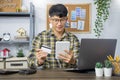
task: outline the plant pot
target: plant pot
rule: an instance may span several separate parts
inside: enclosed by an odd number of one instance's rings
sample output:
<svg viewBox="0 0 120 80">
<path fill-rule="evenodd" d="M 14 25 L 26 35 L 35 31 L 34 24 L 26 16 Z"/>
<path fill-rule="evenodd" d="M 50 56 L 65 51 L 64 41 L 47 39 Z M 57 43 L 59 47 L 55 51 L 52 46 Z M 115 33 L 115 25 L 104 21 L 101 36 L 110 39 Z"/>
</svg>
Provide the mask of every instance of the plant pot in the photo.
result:
<svg viewBox="0 0 120 80">
<path fill-rule="evenodd" d="M 112 75 L 112 68 L 104 68 L 104 76 L 107 77 L 111 77 Z"/>
<path fill-rule="evenodd" d="M 95 68 L 95 73 L 97 77 L 102 77 L 103 75 L 103 68 Z"/>
</svg>

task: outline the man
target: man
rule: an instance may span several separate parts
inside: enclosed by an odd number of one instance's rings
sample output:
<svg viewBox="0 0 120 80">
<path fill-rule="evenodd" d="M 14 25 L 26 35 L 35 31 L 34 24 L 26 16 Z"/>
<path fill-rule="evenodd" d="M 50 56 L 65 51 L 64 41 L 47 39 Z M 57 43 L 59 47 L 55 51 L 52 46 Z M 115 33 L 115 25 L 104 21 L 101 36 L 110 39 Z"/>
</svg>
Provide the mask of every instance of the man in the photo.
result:
<svg viewBox="0 0 120 80">
<path fill-rule="evenodd" d="M 49 20 L 52 25 L 52 28 L 50 30 L 46 31 L 44 31 L 38 34 L 36 38 L 34 39 L 33 43 L 33 47 L 32 51 L 36 56 L 37 62 L 39 66 L 43 66 L 44 69 L 49 68 L 67 68 L 76 67 L 79 50 L 79 41 L 76 36 L 70 33 L 65 31 L 65 25 L 67 21 L 67 14 L 68 12 L 65 6 L 61 4 L 55 4 L 57 5 L 53 5 L 50 9 L 49 12 L 49 16 L 50 16 Z M 70 43 L 70 50 L 64 50 L 66 54 L 66 55 L 61 53 L 59 56 L 59 59 L 56 59 L 55 56 L 56 55 L 55 50 L 56 41 L 69 41 Z M 43 45 L 47 46 L 51 48 L 51 52 L 52 53 L 48 54 L 40 48 L 42 47 L 40 46 L 44 46 Z"/>
</svg>

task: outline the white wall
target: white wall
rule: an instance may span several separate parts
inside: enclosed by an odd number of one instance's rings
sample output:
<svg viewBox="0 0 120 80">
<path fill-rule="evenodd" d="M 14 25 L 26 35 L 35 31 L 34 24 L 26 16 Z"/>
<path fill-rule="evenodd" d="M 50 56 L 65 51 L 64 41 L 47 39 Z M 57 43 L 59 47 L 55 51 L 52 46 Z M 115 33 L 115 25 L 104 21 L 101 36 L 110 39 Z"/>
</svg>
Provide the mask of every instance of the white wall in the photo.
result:
<svg viewBox="0 0 120 80">
<path fill-rule="evenodd" d="M 105 38 L 116 38 L 117 40 L 116 53 L 116 55 L 120 55 L 120 35 L 119 31 L 120 29 L 119 24 L 120 26 L 120 19 L 119 21 L 120 17 L 120 0 L 112 0 L 112 2 L 110 10 L 110 14 L 109 18 L 105 24 L 104 27 L 104 29 L 102 37 Z"/>
<path fill-rule="evenodd" d="M 76 4 L 87 3 L 91 3 L 91 31 L 90 33 L 86 33 L 82 34 L 84 33 L 76 34 L 76 35 L 79 39 L 80 41 L 82 37 L 83 38 L 95 38 L 93 30 L 94 26 L 94 23 L 96 15 L 96 11 L 95 6 L 93 0 L 23 0 L 23 5 L 27 6 L 29 9 L 29 2 L 32 2 L 35 6 L 35 27 L 36 27 L 35 29 L 36 35 L 40 32 L 44 30 L 46 30 L 46 8 L 47 4 L 52 3 L 56 3 L 71 4 Z M 120 4 L 117 3 L 120 3 L 120 1 L 118 0 L 112 0 L 111 8 L 110 10 L 110 14 L 109 21 L 108 19 L 104 26 L 104 30 L 102 34 L 101 38 L 114 38 L 118 39 L 118 41 L 116 51 L 116 55 L 120 55 L 120 35 L 118 30 L 120 29 L 119 25 L 120 23 L 119 21 L 120 17 Z M 29 21 L 28 19 L 20 20 L 24 18 L 16 19 L 10 19 L 13 20 L 15 23 L 14 24 L 8 20 L 3 21 L 3 18 L 0 18 L 0 27 L 3 27 L 0 30 L 1 33 L 5 32 L 6 29 L 3 28 L 6 26 L 12 28 L 13 26 L 14 25 L 15 25 L 13 29 L 9 31 L 14 35 L 17 28 L 21 26 L 21 27 L 25 27 L 25 29 L 29 30 L 28 25 L 29 27 Z M 10 24 L 5 24 L 3 23 L 7 23 L 6 22 Z M 2 35 L 3 34 L 0 34 L 0 38 Z M 29 32 L 28 33 L 29 35 Z"/>
</svg>

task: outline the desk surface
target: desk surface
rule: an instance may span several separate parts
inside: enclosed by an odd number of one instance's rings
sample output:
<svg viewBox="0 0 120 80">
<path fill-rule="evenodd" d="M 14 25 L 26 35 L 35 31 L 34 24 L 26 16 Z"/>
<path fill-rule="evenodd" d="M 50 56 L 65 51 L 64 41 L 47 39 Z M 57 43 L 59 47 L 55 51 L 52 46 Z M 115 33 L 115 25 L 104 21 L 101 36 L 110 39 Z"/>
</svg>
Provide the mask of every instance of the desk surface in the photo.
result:
<svg viewBox="0 0 120 80">
<path fill-rule="evenodd" d="M 23 75 L 22 73 L 22 75 L 17 73 L 11 74 L 7 75 L 9 74 L 5 75 L 4 73 L 4 75 L 0 75 L 0 80 L 119 80 L 120 78 L 120 77 L 115 76 L 109 77 L 96 77 L 94 73 L 90 74 L 92 73 L 82 73 L 70 72 L 59 70 L 38 70 L 37 73 L 28 75 Z"/>
</svg>

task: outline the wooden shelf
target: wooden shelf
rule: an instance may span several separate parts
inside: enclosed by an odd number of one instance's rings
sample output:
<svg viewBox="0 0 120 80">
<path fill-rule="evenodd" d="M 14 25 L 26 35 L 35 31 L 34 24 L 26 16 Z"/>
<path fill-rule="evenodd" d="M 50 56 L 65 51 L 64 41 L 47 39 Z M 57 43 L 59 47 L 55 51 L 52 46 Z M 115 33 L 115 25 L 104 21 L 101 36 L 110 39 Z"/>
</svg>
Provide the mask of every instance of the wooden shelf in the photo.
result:
<svg viewBox="0 0 120 80">
<path fill-rule="evenodd" d="M 6 17 L 4 16 L 11 17 L 29 17 L 30 15 L 30 13 L 26 12 L 0 12 L 0 17 Z"/>
<path fill-rule="evenodd" d="M 29 41 L 0 41 L 0 44 L 12 44 L 15 43 L 13 44 L 17 43 L 15 44 L 25 43 L 29 43 Z"/>
</svg>

